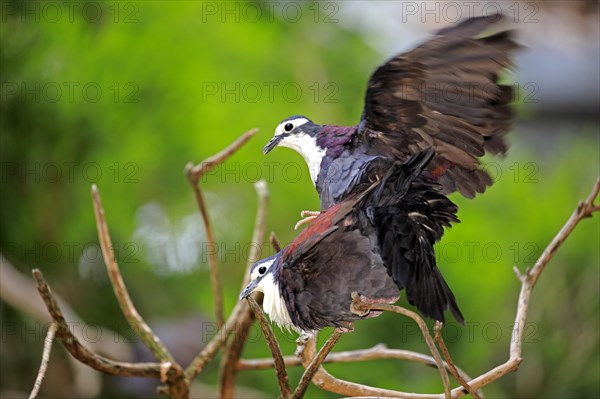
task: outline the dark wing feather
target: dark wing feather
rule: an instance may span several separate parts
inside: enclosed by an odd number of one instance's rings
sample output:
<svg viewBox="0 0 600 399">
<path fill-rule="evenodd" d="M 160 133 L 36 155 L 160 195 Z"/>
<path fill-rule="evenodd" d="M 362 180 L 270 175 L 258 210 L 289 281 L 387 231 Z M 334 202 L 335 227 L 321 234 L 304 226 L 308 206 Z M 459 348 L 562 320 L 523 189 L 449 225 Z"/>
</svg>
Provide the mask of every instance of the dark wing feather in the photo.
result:
<svg viewBox="0 0 600 399">
<path fill-rule="evenodd" d="M 434 38 L 409 52 L 398 55 L 379 67 L 370 78 L 365 100 L 365 106 L 358 135 L 369 143 L 373 153 L 388 155 L 402 161 L 433 145 L 438 156 L 429 165 L 429 176 L 436 179 L 447 193 L 457 190 L 467 197 L 472 197 L 478 192 L 482 192 L 493 182 L 486 172 L 480 169 L 478 158 L 486 152 L 494 154 L 505 154 L 507 147 L 504 137 L 510 130 L 513 116 L 509 104 L 512 98 L 512 87 L 498 84 L 498 75 L 501 70 L 513 66 L 509 53 L 518 47 L 508 31 L 481 38 L 473 38 L 499 19 L 498 15 L 469 19 L 458 25 L 440 30 Z"/>
<path fill-rule="evenodd" d="M 408 301 L 415 306 L 422 314 L 444 322 L 444 312 L 449 309 L 457 320 L 462 323 L 464 319 L 459 309 L 454 296 L 437 267 L 433 245 L 442 237 L 445 228 L 458 221 L 456 217 L 457 207 L 430 182 L 418 175 L 431 159 L 433 155 L 431 151 L 425 151 L 414 156 L 404 165 L 395 165 L 377 190 L 367 197 L 367 214 L 376 230 L 382 259 L 389 273 L 398 286 L 406 290 Z"/>
</svg>

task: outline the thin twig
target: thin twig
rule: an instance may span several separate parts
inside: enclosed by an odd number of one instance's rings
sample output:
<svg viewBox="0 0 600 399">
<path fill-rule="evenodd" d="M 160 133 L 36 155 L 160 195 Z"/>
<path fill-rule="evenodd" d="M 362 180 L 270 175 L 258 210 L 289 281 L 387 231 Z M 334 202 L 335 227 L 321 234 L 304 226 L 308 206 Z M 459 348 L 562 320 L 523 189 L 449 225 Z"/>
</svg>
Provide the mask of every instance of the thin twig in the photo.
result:
<svg viewBox="0 0 600 399">
<path fill-rule="evenodd" d="M 451 357 L 448 349 L 441 335 L 441 330 L 443 323 L 436 321 L 434 328 L 434 337 L 443 355 L 446 360 L 446 363 L 450 372 L 459 383 L 472 395 L 474 399 L 481 399 L 483 395 L 481 394 L 483 393 L 473 390 L 463 377 L 462 377 L 454 363 Z"/>
<path fill-rule="evenodd" d="M 225 398 L 234 398 L 235 381 L 238 370 L 236 366 L 241 356 L 246 340 L 254 321 L 254 313 L 248 308 L 247 312 L 243 314 L 237 325 L 238 327 L 234 336 L 229 342 L 224 350 L 220 373 L 220 397 Z M 258 198 L 258 206 L 252 238 L 250 252 L 248 256 L 247 263 L 242 284 L 242 289 L 248 284 L 250 277 L 250 270 L 253 264 L 259 259 L 261 251 L 260 245 L 263 242 L 266 231 L 266 223 L 268 211 L 269 199 L 269 193 L 265 180 L 260 180 L 254 185 Z M 262 303 L 261 299 L 258 303 Z"/>
<path fill-rule="evenodd" d="M 272 231 L 270 234 L 269 239 L 272 246 L 276 252 L 282 251 L 281 250 L 282 248 L 280 242 L 277 237 L 275 233 L 275 232 Z"/>
<path fill-rule="evenodd" d="M 437 365 L 433 357 L 417 352 L 399 349 L 392 349 L 388 348 L 383 344 L 379 344 L 371 348 L 358 350 L 330 353 L 323 362 L 324 364 L 331 363 L 342 363 L 357 362 L 387 359 L 405 360 L 415 362 L 427 366 L 437 368 Z M 262 370 L 269 369 L 274 367 L 274 362 L 272 358 L 263 358 L 261 359 L 247 359 L 239 361 L 237 367 L 239 371 L 256 370 Z M 295 356 L 284 356 L 284 362 L 287 367 L 302 366 L 302 360 Z M 457 367 L 457 370 L 462 378 L 466 381 L 472 379 L 464 371 Z M 449 370 L 448 365 L 444 363 L 445 367 Z"/>
<path fill-rule="evenodd" d="M 255 128 L 244 133 L 237 139 L 234 142 L 218 153 L 202 161 L 202 162 L 195 166 L 190 164 L 186 168 L 186 173 L 189 178 L 196 181 L 202 177 L 206 173 L 230 157 L 255 135 L 258 133 L 259 129 Z"/>
<path fill-rule="evenodd" d="M 218 351 L 225 343 L 230 334 L 235 331 L 242 316 L 248 309 L 248 304 L 244 302 L 238 302 L 224 325 L 211 340 L 194 359 L 193 359 L 185 370 L 186 378 L 191 381 L 195 378 L 195 376 L 202 372 L 204 368 L 214 357 Z"/>
<path fill-rule="evenodd" d="M 296 389 L 292 397 L 294 399 L 299 399 L 303 397 L 311 381 L 323 362 L 343 333 L 338 329 L 336 328 L 321 349 L 306 368 Z"/>
<path fill-rule="evenodd" d="M 223 350 L 222 360 L 219 375 L 219 397 L 225 399 L 231 398 L 235 397 L 235 383 L 238 371 L 236 367 L 236 363 L 240 358 L 250 331 L 251 326 L 253 325 L 255 320 L 254 313 L 249 309 L 249 313 L 244 314 L 237 326 L 236 331 Z"/>
<path fill-rule="evenodd" d="M 197 181 L 193 182 L 190 180 L 202 217 L 206 236 L 206 246 L 211 249 L 208 252 L 208 261 L 209 265 L 211 286 L 213 291 L 216 323 L 220 329 L 224 323 L 224 316 L 222 296 L 222 291 L 220 281 L 219 262 L 216 249 L 216 243 L 213 232 L 205 199 Z"/>
<path fill-rule="evenodd" d="M 253 310 L 260 325 L 275 362 L 276 373 L 281 395 L 284 398 L 289 398 L 292 393 L 290 388 L 289 381 L 282 354 L 273 332 L 261 308 L 251 296 L 247 297 L 247 301 Z"/>
<path fill-rule="evenodd" d="M 359 311 L 372 310 L 385 310 L 394 312 L 408 317 L 414 320 L 419 327 L 427 345 L 432 355 L 436 362 L 444 388 L 444 392 L 447 399 L 451 398 L 448 375 L 442 359 L 423 319 L 416 313 L 400 306 L 368 301 L 368 299 L 353 292 L 352 296 L 354 308 Z"/>
<path fill-rule="evenodd" d="M 95 183 L 92 187 L 92 194 L 97 227 L 100 244 L 108 273 L 116 298 L 125 317 L 132 328 L 142 341 L 161 362 L 170 362 L 174 364 L 175 361 L 162 342 L 150 328 L 138 312 L 130 298 L 127 288 L 125 285 L 115 258 L 112 242 L 110 237 L 100 196 Z"/>
<path fill-rule="evenodd" d="M 255 262 L 259 260 L 261 252 L 261 245 L 264 239 L 266 232 L 266 223 L 268 214 L 269 198 L 269 193 L 267 185 L 264 180 L 260 180 L 254 184 L 254 185 L 259 201 L 255 221 L 250 251 L 248 257 L 244 277 L 241 286 L 242 291 L 250 281 L 250 269 Z"/>
<path fill-rule="evenodd" d="M 205 231 L 207 248 L 212 248 L 208 255 L 208 260 L 210 272 L 210 278 L 213 295 L 215 299 L 215 316 L 218 327 L 222 328 L 224 324 L 224 316 L 222 294 L 222 290 L 220 281 L 219 262 L 216 250 L 216 241 L 213 232 L 208 210 L 204 196 L 199 183 L 202 176 L 216 166 L 230 157 L 238 150 L 253 136 L 258 132 L 258 129 L 253 129 L 241 135 L 236 141 L 218 153 L 206 159 L 196 166 L 191 163 L 186 164 L 185 170 L 188 180 L 192 187 L 201 213 Z"/>
<path fill-rule="evenodd" d="M 37 396 L 42 383 L 46 373 L 47 368 L 52 347 L 53 340 L 56 332 L 57 326 L 55 322 L 50 324 L 48 329 L 44 344 L 41 362 L 39 370 L 32 390 L 30 394 L 29 399 L 35 399 Z"/>
</svg>

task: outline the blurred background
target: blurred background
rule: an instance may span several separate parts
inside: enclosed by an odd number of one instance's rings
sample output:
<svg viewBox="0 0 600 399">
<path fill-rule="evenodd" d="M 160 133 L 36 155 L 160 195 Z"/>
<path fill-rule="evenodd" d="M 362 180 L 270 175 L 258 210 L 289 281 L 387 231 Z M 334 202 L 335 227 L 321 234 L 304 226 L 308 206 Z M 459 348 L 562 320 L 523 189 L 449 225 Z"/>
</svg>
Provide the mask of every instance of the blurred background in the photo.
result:
<svg viewBox="0 0 600 399">
<path fill-rule="evenodd" d="M 71 306 L 67 318 L 89 346 L 111 357 L 129 361 L 152 360 L 124 321 L 110 286 L 99 249 L 90 193 L 93 182 L 100 189 L 119 264 L 136 306 L 179 360 L 186 364 L 216 332 L 203 228 L 193 193 L 183 173 L 184 165 L 209 157 L 255 126 L 261 133 L 203 181 L 218 244 L 226 311 L 236 304 L 257 206 L 253 183 L 264 178 L 272 194 L 268 225 L 285 244 L 297 234 L 293 228 L 301 210 L 319 208 L 303 159 L 291 150 L 277 149 L 264 158 L 261 150 L 283 117 L 304 113 L 317 123 L 356 124 L 360 116 L 368 75 L 384 60 L 425 40 L 432 31 L 471 16 L 501 11 L 527 49 L 517 54 L 517 69 L 504 78 L 516 86 L 518 117 L 507 158 L 486 160 L 496 185 L 472 201 L 453 194 L 462 222 L 449 230 L 437 248 L 438 262 L 467 319 L 465 327 L 449 321 L 444 332 L 454 360 L 472 377 L 506 361 L 519 286 L 512 269 L 530 267 L 570 214 L 578 200 L 588 195 L 599 172 L 599 22 L 597 1 L 535 2 L 314 2 L 82 1 L 1 1 L 0 200 L 1 301 L 0 398 L 27 397 L 36 376 L 48 322 L 30 277 L 31 268 L 40 268 L 56 294 Z M 597 218 L 582 222 L 554 258 L 533 292 L 520 370 L 485 388 L 486 397 L 519 398 L 600 397 L 600 360 L 599 356 L 600 226 Z M 111 378 L 75 363 L 56 342 L 40 396 L 50 398 L 155 398 L 154 380 Z M 367 363 L 329 365 L 328 370 L 338 377 L 385 388 L 428 393 L 442 391 L 437 370 L 406 362 L 387 360 Z M 335 350 L 367 348 L 381 342 L 391 347 L 427 352 L 414 323 L 397 316 L 386 315 L 356 324 L 356 333 L 344 336 Z M 269 399 L 278 393 L 274 370 L 240 373 L 238 396 Z M 194 397 L 216 396 L 218 358 L 197 379 Z M 253 328 L 244 358 L 270 356 L 259 329 Z M 295 336 L 276 331 L 285 354 L 293 354 Z M 311 386 L 306 397 L 337 397 Z M 298 380 L 301 369 L 290 369 L 292 382 Z M 273 253 L 265 242 L 262 256 Z"/>
</svg>

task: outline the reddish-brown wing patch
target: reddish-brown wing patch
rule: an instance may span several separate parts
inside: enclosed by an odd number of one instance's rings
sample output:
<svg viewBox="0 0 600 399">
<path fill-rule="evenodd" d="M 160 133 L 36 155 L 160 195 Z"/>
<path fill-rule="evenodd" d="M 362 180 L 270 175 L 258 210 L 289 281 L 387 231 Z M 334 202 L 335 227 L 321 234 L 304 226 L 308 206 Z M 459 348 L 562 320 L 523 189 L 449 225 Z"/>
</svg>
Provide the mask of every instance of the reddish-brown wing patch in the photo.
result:
<svg viewBox="0 0 600 399">
<path fill-rule="evenodd" d="M 289 262 L 300 257 L 300 255 L 311 249 L 315 245 L 328 235 L 338 228 L 337 223 L 345 217 L 352 209 L 356 203 L 355 199 L 341 202 L 330 207 L 324 211 L 305 228 L 283 251 L 282 259 Z"/>
</svg>

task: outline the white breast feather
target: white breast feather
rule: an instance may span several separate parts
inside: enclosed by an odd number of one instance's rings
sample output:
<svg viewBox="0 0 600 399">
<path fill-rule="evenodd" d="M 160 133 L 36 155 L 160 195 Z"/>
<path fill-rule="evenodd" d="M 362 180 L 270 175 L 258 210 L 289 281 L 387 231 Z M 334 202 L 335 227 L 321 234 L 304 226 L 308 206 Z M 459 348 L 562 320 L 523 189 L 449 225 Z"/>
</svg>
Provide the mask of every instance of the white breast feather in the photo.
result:
<svg viewBox="0 0 600 399">
<path fill-rule="evenodd" d="M 280 294 L 278 285 L 274 282 L 272 274 L 267 274 L 260 282 L 256 289 L 264 293 L 263 306 L 264 311 L 269 315 L 270 319 L 278 325 L 281 329 L 288 330 L 292 329 L 296 330 L 293 325 L 286 306 Z"/>
<path fill-rule="evenodd" d="M 316 139 L 306 134 L 302 133 L 290 136 L 283 139 L 279 144 L 280 146 L 289 148 L 294 150 L 304 157 L 304 159 L 308 166 L 311 179 L 315 185 L 318 177 L 321 162 L 326 152 L 326 150 L 319 147 L 316 142 Z"/>
</svg>

